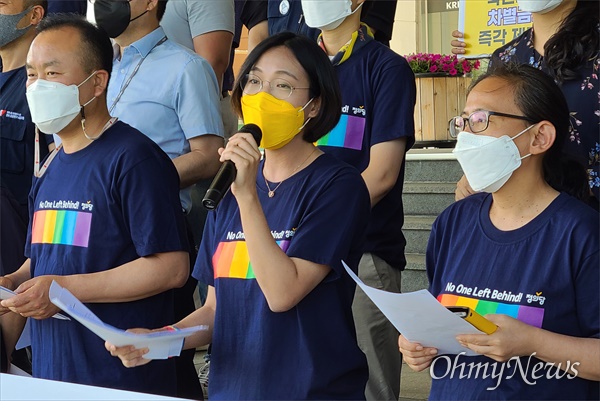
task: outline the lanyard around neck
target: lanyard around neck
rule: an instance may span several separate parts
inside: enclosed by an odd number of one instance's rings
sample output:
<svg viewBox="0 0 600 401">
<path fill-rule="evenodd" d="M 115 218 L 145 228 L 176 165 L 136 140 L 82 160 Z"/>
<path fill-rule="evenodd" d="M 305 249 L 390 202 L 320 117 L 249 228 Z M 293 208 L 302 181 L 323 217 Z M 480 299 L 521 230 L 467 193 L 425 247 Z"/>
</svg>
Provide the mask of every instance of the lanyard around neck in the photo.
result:
<svg viewBox="0 0 600 401">
<path fill-rule="evenodd" d="M 140 67 L 146 58 L 155 48 L 163 43 L 168 39 L 165 35 L 161 40 L 156 43 L 145 56 L 141 57 L 141 59 L 135 67 L 133 71 L 124 84 L 120 90 L 117 96 L 111 105 L 109 109 L 109 114 L 111 114 L 117 103 L 118 103 L 124 92 L 129 85 L 131 81 L 138 71 Z"/>
<path fill-rule="evenodd" d="M 34 157 L 34 176 L 38 178 L 42 177 L 48 168 L 50 164 L 57 155 L 62 148 L 63 144 L 58 145 L 48 156 L 45 161 L 44 164 L 40 166 L 40 155 L 39 134 L 39 130 L 36 125 L 35 132 Z M 108 121 L 104 126 L 99 134 L 95 139 L 99 138 L 105 131 L 109 128 L 118 120 L 116 117 L 111 117 Z"/>
<path fill-rule="evenodd" d="M 56 156 L 62 147 L 62 143 L 52 151 L 45 160 L 44 164 L 40 168 L 40 153 L 39 134 L 39 130 L 36 125 L 35 132 L 34 157 L 34 177 L 40 178 L 46 171 L 48 167 L 52 161 Z"/>
</svg>

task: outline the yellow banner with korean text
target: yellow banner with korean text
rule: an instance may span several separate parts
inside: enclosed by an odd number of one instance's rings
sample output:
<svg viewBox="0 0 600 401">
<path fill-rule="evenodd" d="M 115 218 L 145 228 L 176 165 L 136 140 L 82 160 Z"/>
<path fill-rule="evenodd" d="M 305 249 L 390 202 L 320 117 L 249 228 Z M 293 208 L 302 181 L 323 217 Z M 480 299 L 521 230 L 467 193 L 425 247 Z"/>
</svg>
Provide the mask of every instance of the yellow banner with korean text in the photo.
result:
<svg viewBox="0 0 600 401">
<path fill-rule="evenodd" d="M 475 58 L 490 56 L 498 48 L 510 42 L 532 26 L 531 12 L 520 11 L 516 0 L 461 0 L 459 6 L 459 17 L 458 30 L 464 33 L 464 40 L 466 46 L 465 58 Z"/>
</svg>

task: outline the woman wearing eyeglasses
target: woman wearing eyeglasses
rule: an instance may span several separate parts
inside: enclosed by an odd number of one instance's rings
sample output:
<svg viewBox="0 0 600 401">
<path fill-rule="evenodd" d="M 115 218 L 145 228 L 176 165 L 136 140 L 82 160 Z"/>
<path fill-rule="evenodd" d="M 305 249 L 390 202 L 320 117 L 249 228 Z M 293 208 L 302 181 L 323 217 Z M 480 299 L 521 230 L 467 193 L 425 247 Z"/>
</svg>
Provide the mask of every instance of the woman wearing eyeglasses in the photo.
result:
<svg viewBox="0 0 600 401">
<path fill-rule="evenodd" d="M 368 191 L 357 170 L 319 151 L 313 143 L 332 129 L 339 119 L 341 107 L 339 88 L 331 63 L 316 43 L 292 33 L 283 33 L 266 39 L 250 53 L 239 73 L 240 79 L 232 94 L 233 107 L 242 115 L 244 122 L 257 124 L 262 130 L 263 159 L 251 134 L 235 134 L 220 152 L 222 162 L 229 160 L 237 167 L 237 175 L 231 189 L 214 213 L 209 214 L 193 276 L 209 285 L 207 300 L 203 307 L 173 326 L 178 329 L 206 323 L 211 328 L 185 340 L 184 348 L 194 348 L 212 341 L 210 376 L 210 400 L 238 400 L 363 399 L 368 373 L 365 357 L 358 347 L 351 310 L 355 287 L 341 265 L 342 258 L 356 271 L 370 208 Z M 127 367 L 149 363 L 143 357 L 147 350 L 107 345 L 107 349 L 120 358 Z"/>
<path fill-rule="evenodd" d="M 569 112 L 564 96 L 549 76 L 528 65 L 499 65 L 476 82 L 469 92 L 463 114 L 451 120 L 450 129 L 457 137 L 455 153 L 468 180 L 481 192 L 457 202 L 444 211 L 434 223 L 428 246 L 426 261 L 431 293 L 445 306 L 467 306 L 484 315 L 499 327 L 493 334 L 460 335 L 456 338 L 462 346 L 482 356 L 436 355 L 438 350 L 410 342 L 400 335 L 399 347 L 408 365 L 418 372 L 429 367 L 433 378 L 430 399 L 474 400 L 479 399 L 578 399 L 598 399 L 598 381 L 600 377 L 600 328 L 599 223 L 597 213 L 576 198 L 587 193 L 586 172 L 576 163 L 564 162 L 562 149 L 569 125 Z"/>
</svg>

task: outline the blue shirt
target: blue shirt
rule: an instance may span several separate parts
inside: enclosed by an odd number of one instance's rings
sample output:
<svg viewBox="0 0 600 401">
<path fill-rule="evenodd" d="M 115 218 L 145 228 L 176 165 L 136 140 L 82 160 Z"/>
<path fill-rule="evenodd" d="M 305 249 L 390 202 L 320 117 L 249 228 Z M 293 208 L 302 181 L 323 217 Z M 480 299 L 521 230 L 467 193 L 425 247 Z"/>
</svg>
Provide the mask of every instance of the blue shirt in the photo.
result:
<svg viewBox="0 0 600 401">
<path fill-rule="evenodd" d="M 32 121 L 28 104 L 26 98 L 26 86 L 27 74 L 24 66 L 7 72 L 0 72 L 0 153 L 1 175 L 0 184 L 9 190 L 18 202 L 21 208 L 20 212 L 23 219 L 27 221 L 27 201 L 33 175 L 35 126 Z M 43 159 L 48 153 L 47 135 L 40 135 L 40 158 Z"/>
<path fill-rule="evenodd" d="M 414 144 L 414 110 L 416 91 L 414 76 L 406 60 L 382 44 L 373 40 L 353 52 L 348 59 L 335 67 L 342 94 L 342 115 L 338 124 L 331 132 L 317 141 L 320 149 L 350 164 L 362 172 L 368 167 L 370 160 L 370 150 L 374 145 L 406 137 L 406 151 Z M 404 252 L 406 242 L 402 232 L 402 227 L 404 220 L 402 197 L 405 164 L 403 159 L 398 178 L 392 189 L 373 207 L 367 233 L 367 241 L 364 251 L 375 254 L 396 269 L 404 269 L 406 263 Z M 397 156 L 404 159 L 404 153 Z"/>
<path fill-rule="evenodd" d="M 281 32 L 288 31 L 303 35 L 316 41 L 321 29 L 312 28 L 306 25 L 300 0 L 268 0 L 268 11 L 267 9 L 269 35 L 273 35 Z"/>
<path fill-rule="evenodd" d="M 600 336 L 599 222 L 597 213 L 581 202 L 563 193 L 558 196 L 544 211 L 524 226 L 515 230 L 503 231 L 495 227 L 488 216 L 493 196 L 489 194 L 475 194 L 453 204 L 439 216 L 433 226 L 427 249 L 426 263 L 431 292 L 444 306 L 469 306 L 483 315 L 491 313 L 508 315 L 530 325 L 564 335 L 584 338 Z M 573 364 L 563 372 L 547 366 L 536 372 L 533 367 L 544 365 L 538 358 L 526 356 L 504 363 L 497 362 L 484 356 L 464 356 L 449 355 L 434 360 L 430 400 L 516 399 L 521 400 L 569 400 L 598 399 L 598 383 L 577 377 L 568 379 L 567 373 L 573 376 Z M 522 366 L 527 379 L 516 364 Z"/>
<path fill-rule="evenodd" d="M 220 93 L 217 80 L 211 66 L 204 59 L 187 49 L 169 40 L 159 43 L 165 36 L 164 30 L 160 27 L 124 49 L 122 58 L 116 57 L 113 63 L 113 70 L 108 89 L 107 102 L 109 109 L 142 58 L 146 57 L 114 108 L 111 114 L 142 132 L 156 143 L 173 159 L 190 152 L 189 139 L 208 134 L 223 136 L 223 126 L 219 107 Z M 181 191 L 182 205 L 188 212 L 191 208 L 191 196 L 188 188 Z"/>
<path fill-rule="evenodd" d="M 357 170 L 325 154 L 296 174 L 281 183 L 272 199 L 269 195 L 260 164 L 256 182 L 258 196 L 274 239 L 287 255 L 331 267 L 330 274 L 290 310 L 279 313 L 271 311 L 253 272 L 246 245 L 237 202 L 232 194 L 228 193 L 215 212 L 209 213 L 193 276 L 215 288 L 217 306 L 214 324 L 210 374 L 210 400 L 364 400 L 364 390 L 368 375 L 366 360 L 357 343 L 351 309 L 355 285 L 340 263 L 343 259 L 356 271 L 361 252 L 370 203 L 367 189 Z"/>
<path fill-rule="evenodd" d="M 117 122 L 92 143 L 80 151 L 68 155 L 61 149 L 42 177 L 34 180 L 29 200 L 31 218 L 25 254 L 31 258 L 31 276 L 89 274 L 112 269 L 142 257 L 158 253 L 188 250 L 183 216 L 178 195 L 179 181 L 173 164 L 157 145 L 136 130 L 121 122 Z M 128 369 L 106 351 L 103 340 L 74 320 L 68 321 L 49 318 L 41 320 L 32 319 L 31 330 L 33 361 L 33 375 L 40 378 L 160 394 L 175 395 L 175 377 L 174 360 L 155 361 L 138 369 Z M 136 327 L 158 328 L 173 322 L 173 289 L 150 297 L 130 302 L 106 303 L 92 303 L 87 305 L 102 321 L 121 329 Z"/>
</svg>

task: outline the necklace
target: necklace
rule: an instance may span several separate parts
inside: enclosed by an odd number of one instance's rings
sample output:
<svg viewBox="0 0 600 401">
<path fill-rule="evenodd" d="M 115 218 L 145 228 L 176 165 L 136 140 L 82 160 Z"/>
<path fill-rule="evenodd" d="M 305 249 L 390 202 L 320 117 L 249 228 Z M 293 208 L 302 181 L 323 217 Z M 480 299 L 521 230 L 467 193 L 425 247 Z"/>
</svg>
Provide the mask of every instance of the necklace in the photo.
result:
<svg viewBox="0 0 600 401">
<path fill-rule="evenodd" d="M 36 125 L 35 132 L 34 162 L 34 176 L 38 178 L 42 177 L 46 171 L 49 165 L 53 160 L 62 148 L 62 143 L 55 148 L 48 156 L 42 166 L 40 166 L 40 159 L 39 136 L 39 130 Z M 84 123 L 85 119 L 82 119 L 82 127 L 85 137 L 92 141 L 98 139 L 112 124 L 119 119 L 116 117 L 111 117 L 108 121 L 104 126 L 101 131 L 99 135 L 95 137 L 89 137 L 85 130 Z"/>
<path fill-rule="evenodd" d="M 94 141 L 98 139 L 111 125 L 119 119 L 116 117 L 111 117 L 104 126 L 96 137 L 90 137 L 87 133 L 85 127 L 85 118 L 82 119 L 81 124 L 84 135 L 88 140 Z"/>
<path fill-rule="evenodd" d="M 271 189 L 266 178 L 264 178 L 268 191 L 268 197 L 272 199 L 275 195 L 275 191 L 281 186 L 283 182 L 290 178 L 299 168 L 307 162 L 307 161 L 318 149 L 316 146 L 311 153 L 297 166 L 296 167 L 288 177 L 280 182 L 279 183 L 275 188 Z"/>
</svg>

